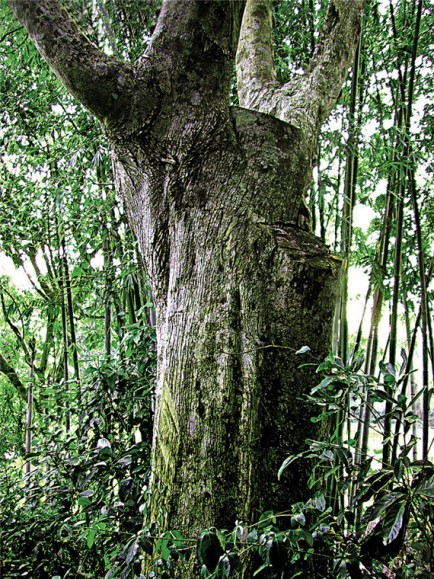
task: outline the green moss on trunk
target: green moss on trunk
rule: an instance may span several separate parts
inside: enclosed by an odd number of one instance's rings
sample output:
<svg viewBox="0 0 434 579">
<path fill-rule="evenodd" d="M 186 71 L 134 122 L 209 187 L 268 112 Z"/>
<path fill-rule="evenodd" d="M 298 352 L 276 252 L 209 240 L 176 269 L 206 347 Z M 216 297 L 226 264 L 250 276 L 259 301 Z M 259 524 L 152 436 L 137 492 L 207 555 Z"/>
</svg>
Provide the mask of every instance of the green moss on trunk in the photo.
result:
<svg viewBox="0 0 434 579">
<path fill-rule="evenodd" d="M 304 195 L 311 179 L 310 145 L 298 130 L 272 118 L 240 109 L 215 134 L 216 139 L 203 157 L 190 156 L 184 146 L 186 162 L 170 169 L 160 204 L 166 202 L 171 218 L 165 223 L 153 223 L 154 238 L 164 226 L 164 247 L 151 250 L 144 244 L 143 249 L 154 277 L 158 322 L 159 368 L 152 485 L 158 489 L 151 511 L 161 530 L 178 529 L 190 539 L 208 527 L 230 528 L 237 519 L 249 525 L 266 509 L 287 510 L 292 503 L 306 498 L 307 474 L 302 462 L 287 469 L 280 483 L 276 473 L 288 454 L 300 451 L 306 438 L 316 436 L 316 426 L 310 419 L 312 411 L 302 399 L 313 382 L 311 370 L 298 368 L 301 360 L 295 351 L 307 344 L 318 361 L 329 351 L 339 264 L 309 230 Z M 174 577 L 194 576 L 195 570 L 182 563 Z M 141 225 L 150 222 L 149 206 L 141 206 Z M 149 182 L 151 199 L 161 179 Z M 138 226 L 138 239 L 146 239 L 146 233 Z M 137 194 L 132 190 L 131 197 L 137 204 Z M 250 568 L 247 561 L 240 577 Z M 155 262 L 155 251 L 163 260 Z"/>
</svg>

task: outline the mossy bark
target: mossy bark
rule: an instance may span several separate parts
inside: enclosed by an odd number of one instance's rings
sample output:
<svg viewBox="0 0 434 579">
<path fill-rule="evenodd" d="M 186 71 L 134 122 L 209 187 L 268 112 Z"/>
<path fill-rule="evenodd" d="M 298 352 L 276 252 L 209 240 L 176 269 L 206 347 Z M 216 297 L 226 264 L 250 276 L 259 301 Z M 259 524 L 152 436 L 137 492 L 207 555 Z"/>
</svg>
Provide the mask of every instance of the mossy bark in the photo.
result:
<svg viewBox="0 0 434 579">
<path fill-rule="evenodd" d="M 7 1 L 61 81 L 101 122 L 113 148 L 113 163 L 117 187 L 123 196 L 130 223 L 139 240 L 157 311 L 158 366 L 152 490 L 161 489 L 159 505 L 154 502 L 153 515 L 159 519 L 160 529 L 180 529 L 188 537 L 209 526 L 229 528 L 237 519 L 249 524 L 265 509 L 284 510 L 305 496 L 307 474 L 302 464 L 290 465 L 279 483 L 276 472 L 286 456 L 301 449 L 306 438 L 318 434 L 310 418 L 313 410 L 302 399 L 315 379 L 307 368 L 299 368 L 298 348 L 308 344 L 314 360 L 320 360 L 329 350 L 339 264 L 311 231 L 305 196 L 310 183 L 318 129 L 336 101 L 357 43 L 364 0 L 331 0 L 312 62 L 307 70 L 282 87 L 277 85 L 272 62 L 270 0 L 165 0 L 150 44 L 136 64 L 125 63 L 101 53 L 79 30 L 56 0 L 23 0 Z M 237 48 L 238 52 L 238 96 L 244 109 L 229 109 L 227 102 Z M 195 571 L 179 567 L 176 577 L 193 577 Z M 248 561 L 239 576 L 251 577 Z"/>
<path fill-rule="evenodd" d="M 314 382 L 311 369 L 299 367 L 302 361 L 295 351 L 308 344 L 314 361 L 319 360 L 329 351 L 339 265 L 321 242 L 309 230 L 309 217 L 304 198 L 311 179 L 311 145 L 300 130 L 269 116 L 242 109 L 232 109 L 226 117 L 214 118 L 212 136 L 201 142 L 202 130 L 178 133 L 183 145 L 179 150 L 176 137 L 165 155 L 173 161 L 159 173 L 156 164 L 144 159 L 153 154 L 155 135 L 148 134 L 144 144 L 134 146 L 136 166 L 126 150 L 117 150 L 124 162 L 117 169 L 118 186 L 124 193 L 152 281 L 157 311 L 158 363 L 157 409 L 154 436 L 153 484 L 161 489 L 153 513 L 163 512 L 159 529 L 179 529 L 189 538 L 210 526 L 229 528 L 238 519 L 250 524 L 265 510 L 286 511 L 293 502 L 306 498 L 307 467 L 300 462 L 286 472 L 281 482 L 277 480 L 277 470 L 288 454 L 300 451 L 306 438 L 318 435 L 310 419 L 314 410 L 302 399 Z M 137 179 L 147 182 L 147 195 L 140 195 Z M 177 576 L 186 577 L 184 567 Z M 154 207 L 148 200 L 159 199 Z M 181 149 L 182 159 L 175 155 Z"/>
</svg>

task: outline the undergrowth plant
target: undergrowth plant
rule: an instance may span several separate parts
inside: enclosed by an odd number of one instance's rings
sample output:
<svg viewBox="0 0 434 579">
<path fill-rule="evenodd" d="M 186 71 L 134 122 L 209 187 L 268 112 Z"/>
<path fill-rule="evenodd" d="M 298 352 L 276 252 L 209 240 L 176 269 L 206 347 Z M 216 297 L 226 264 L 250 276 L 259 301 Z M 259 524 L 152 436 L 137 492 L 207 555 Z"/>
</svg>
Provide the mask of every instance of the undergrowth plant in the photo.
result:
<svg viewBox="0 0 434 579">
<path fill-rule="evenodd" d="M 152 424 L 152 402 L 155 371 L 155 339 L 153 329 L 131 326 L 128 335 L 128 357 L 121 363 L 117 360 L 104 361 L 97 365 L 88 367 L 82 386 L 79 419 L 68 432 L 58 423 L 59 403 L 57 392 L 55 406 L 44 400 L 45 413 L 38 417 L 40 423 L 31 453 L 18 458 L 2 458 L 0 472 L 0 536 L 1 554 L 0 577 L 61 578 L 134 577 L 137 563 L 130 546 L 143 524 L 144 493 L 149 473 Z M 30 473 L 24 476 L 23 464 L 31 461 Z M 76 393 L 69 389 L 70 405 L 77 399 Z"/>
<path fill-rule="evenodd" d="M 233 576 L 244 557 L 255 557 L 259 562 L 252 576 L 289 578 L 310 576 L 329 578 L 389 577 L 394 578 L 427 577 L 434 572 L 434 464 L 425 456 L 423 461 L 410 458 L 417 441 L 412 433 L 412 424 L 420 419 L 413 409 L 415 400 L 408 399 L 401 387 L 405 375 L 390 365 L 380 364 L 380 377 L 367 375 L 362 371 L 363 359 L 357 355 L 347 364 L 332 354 L 316 368 L 322 380 L 309 392 L 308 399 L 321 412 L 311 420 L 324 421 L 333 426 L 328 440 L 306 440 L 306 449 L 286 459 L 279 470 L 278 477 L 295 460 L 308 460 L 311 466 L 309 485 L 311 496 L 306 502 L 288 505 L 288 511 L 281 513 L 265 512 L 254 525 L 246 526 L 240 520 L 231 531 L 212 528 L 202 531 L 197 539 L 184 537 L 177 531 L 159 537 L 151 527 L 139 532 L 139 543 L 145 546 L 145 552 L 154 556 L 156 560 L 154 576 L 170 578 L 179 557 L 188 556 L 196 549 L 198 576 L 208 579 L 219 579 Z M 369 427 L 381 437 L 384 424 L 384 404 L 387 400 L 389 404 L 392 423 L 399 426 L 396 458 L 393 464 L 382 465 L 381 448 L 365 454 L 361 450 L 361 411 L 366 403 L 371 405 L 372 421 Z M 354 431 L 353 435 L 342 437 L 346 422 Z"/>
</svg>

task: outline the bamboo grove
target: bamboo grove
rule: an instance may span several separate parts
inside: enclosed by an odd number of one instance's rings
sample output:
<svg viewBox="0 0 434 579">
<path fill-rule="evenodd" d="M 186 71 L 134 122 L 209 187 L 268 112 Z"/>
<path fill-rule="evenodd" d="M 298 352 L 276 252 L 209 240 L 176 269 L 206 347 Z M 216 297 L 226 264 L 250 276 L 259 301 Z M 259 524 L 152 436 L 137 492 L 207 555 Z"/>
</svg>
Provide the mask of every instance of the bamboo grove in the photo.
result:
<svg viewBox="0 0 434 579">
<path fill-rule="evenodd" d="M 1 577 L 133 577 L 140 567 L 139 554 L 158 550 L 160 575 L 170 577 L 170 557 L 196 546 L 197 538 L 154 537 L 152 528 L 142 535 L 149 467 L 156 355 L 154 310 L 140 254 L 113 186 L 109 150 L 98 126 L 78 104 L 71 100 L 2 2 L 0 6 L 1 165 L 0 172 L 0 541 L 2 545 Z M 321 478 L 332 512 L 347 537 L 361 530 L 366 512 L 365 497 L 377 497 L 375 484 L 405 498 L 395 503 L 388 539 L 380 547 L 367 539 L 356 553 L 363 573 L 375 559 L 380 563 L 371 576 L 422 577 L 434 570 L 432 501 L 434 465 L 432 391 L 434 372 L 432 310 L 433 305 L 434 229 L 434 129 L 433 6 L 426 0 L 367 0 L 359 48 L 340 100 L 321 134 L 309 202 L 314 229 L 342 261 L 339 307 L 336 312 L 333 351 L 325 362 L 309 358 L 308 343 L 300 354 L 300 363 L 317 363 L 320 384 L 312 384 L 311 399 L 330 414 L 334 427 L 330 443 L 299 451 L 319 466 L 311 484 L 314 494 Z M 93 41 L 111 53 L 134 60 L 154 28 L 160 2 L 149 0 L 135 18 L 137 0 L 64 1 Z M 309 0 L 274 0 L 275 55 L 278 73 L 283 80 L 308 65 L 328 2 Z M 218 561 L 210 571 L 203 541 L 212 537 L 208 531 L 197 546 L 205 577 L 224 577 L 224 555 L 235 550 L 237 540 L 220 538 Z M 263 528 L 276 535 L 274 514 L 268 514 L 249 536 L 262 556 L 263 568 L 278 566 L 271 547 L 267 551 L 258 538 Z M 331 560 L 316 576 L 357 577 L 347 550 L 341 566 Z M 319 474 L 331 444 L 346 456 L 327 477 Z M 404 553 L 403 531 L 411 533 L 412 546 Z M 308 507 L 325 514 L 318 499 Z M 411 488 L 419 503 L 408 500 Z M 386 521 L 385 509 L 374 512 Z M 291 562 L 295 571 L 302 555 Z"/>
</svg>

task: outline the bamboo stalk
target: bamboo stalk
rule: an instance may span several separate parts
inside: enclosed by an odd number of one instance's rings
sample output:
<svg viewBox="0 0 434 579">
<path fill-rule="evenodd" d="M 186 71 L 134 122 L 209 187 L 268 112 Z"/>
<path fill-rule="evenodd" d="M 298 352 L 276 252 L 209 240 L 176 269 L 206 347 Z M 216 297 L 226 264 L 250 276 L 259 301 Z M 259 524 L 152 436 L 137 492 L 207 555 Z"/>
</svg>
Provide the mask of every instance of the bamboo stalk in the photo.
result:
<svg viewBox="0 0 434 579">
<path fill-rule="evenodd" d="M 70 345 L 72 348 L 72 354 L 75 378 L 77 384 L 79 405 L 81 401 L 80 384 L 80 369 L 78 355 L 78 345 L 76 337 L 74 309 L 69 268 L 65 237 L 63 234 L 61 238 L 62 248 L 62 264 L 64 272 L 65 288 L 70 335 Z"/>
<path fill-rule="evenodd" d="M 111 336 L 112 314 L 112 295 L 113 291 L 112 266 L 112 257 L 110 244 L 110 240 L 108 237 L 108 232 L 106 227 L 106 235 L 103 240 L 104 276 L 105 274 L 104 285 L 104 351 L 106 359 L 109 360 L 111 356 Z"/>
<path fill-rule="evenodd" d="M 65 393 L 65 423 L 67 432 L 70 432 L 71 422 L 71 416 L 69 394 L 69 361 L 68 357 L 69 343 L 68 328 L 66 302 L 65 289 L 65 281 L 64 277 L 65 273 L 63 268 L 61 235 L 59 222 L 56 216 L 56 229 L 58 244 L 58 255 L 60 266 L 60 274 L 58 279 L 58 283 L 60 291 L 60 303 L 62 327 L 62 335 L 63 339 L 62 344 L 63 374 Z"/>
<path fill-rule="evenodd" d="M 31 452 L 32 446 L 33 411 L 34 382 L 34 371 L 35 345 L 33 344 L 31 348 L 31 364 L 29 372 L 29 376 L 27 396 L 26 428 L 25 441 L 25 451 L 28 456 Z M 31 461 L 27 460 L 25 465 L 26 485 L 30 485 Z"/>
<path fill-rule="evenodd" d="M 357 171 L 358 167 L 358 141 L 357 137 L 356 108 L 358 90 L 360 57 L 362 36 L 361 36 L 354 59 L 351 87 L 350 105 L 349 112 L 349 136 L 347 146 L 347 155 L 345 171 L 344 190 L 344 199 L 342 229 L 342 250 L 343 258 L 341 284 L 341 297 L 340 332 L 340 353 L 341 359 L 345 362 L 348 356 L 348 324 L 347 313 L 348 291 L 348 278 L 349 262 L 352 242 L 353 226 L 353 215 L 356 196 Z"/>
<path fill-rule="evenodd" d="M 415 171 L 412 161 L 412 150 L 410 138 L 410 125 L 411 121 L 418 48 L 422 10 L 422 0 L 419 0 L 414 29 L 406 104 L 403 114 L 405 121 L 404 144 L 404 157 L 407 161 L 402 180 L 400 178 L 400 189 L 403 194 L 407 185 L 413 208 L 413 217 L 415 225 L 420 284 L 421 288 L 421 314 L 422 348 L 423 429 L 422 442 L 422 460 L 426 458 L 428 451 L 429 427 L 428 358 L 427 354 L 428 346 L 427 328 L 428 324 L 427 315 L 427 289 L 423 247 L 421 232 L 421 223 L 416 188 Z M 395 271 L 395 279 L 392 316 L 391 321 L 396 323 L 396 313 L 399 289 L 399 283 L 396 276 L 401 275 L 401 261 Z M 390 363 L 395 364 L 397 344 L 396 345 L 397 331 L 395 325 L 391 325 L 391 336 Z M 403 218 L 403 201 L 402 196 L 398 202 L 401 204 L 397 227 L 397 245 L 402 242 Z M 393 447 L 392 460 L 396 458 L 400 422 L 398 418 L 395 429 L 395 438 Z M 401 80 L 401 97 L 405 97 L 405 75 Z M 415 3 L 413 3 L 413 15 L 415 11 Z M 405 71 L 408 69 L 406 57 Z"/>
</svg>

